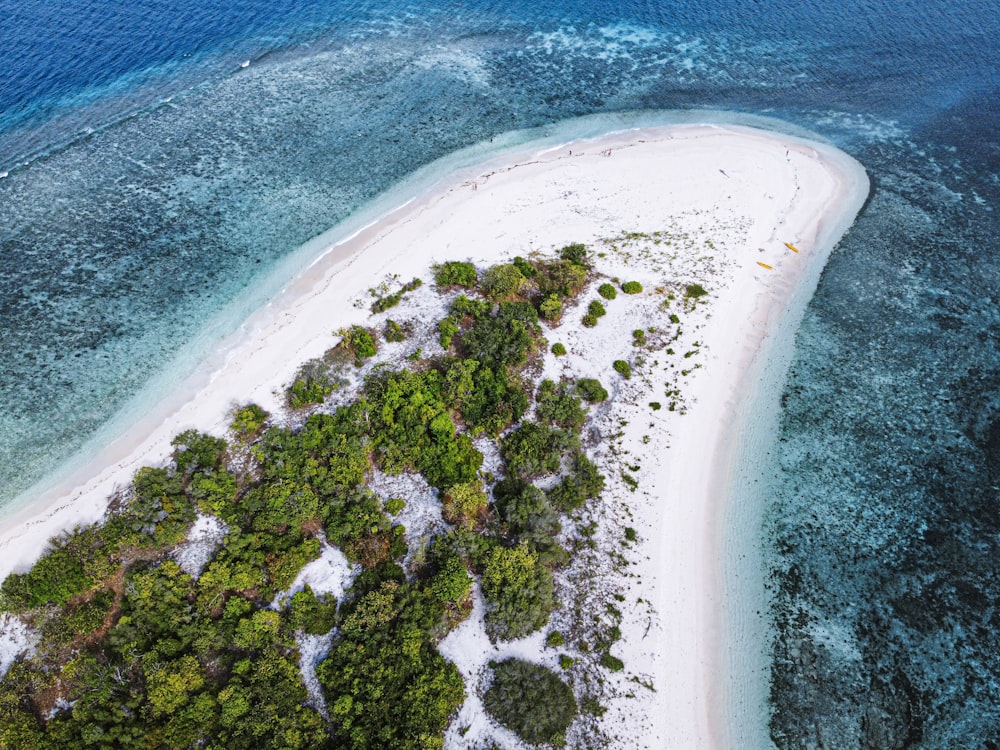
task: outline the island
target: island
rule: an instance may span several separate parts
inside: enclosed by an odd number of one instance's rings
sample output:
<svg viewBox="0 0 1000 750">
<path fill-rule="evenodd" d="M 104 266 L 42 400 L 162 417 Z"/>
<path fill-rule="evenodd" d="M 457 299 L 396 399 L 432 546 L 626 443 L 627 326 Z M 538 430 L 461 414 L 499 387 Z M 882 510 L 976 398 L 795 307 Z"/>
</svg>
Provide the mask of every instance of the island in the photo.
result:
<svg viewBox="0 0 1000 750">
<path fill-rule="evenodd" d="M 0 524 L 0 746 L 401 748 L 562 746 L 635 748 L 745 746 L 766 723 L 766 643 L 760 643 L 762 583 L 742 539 L 754 538 L 755 502 L 736 502 L 772 423 L 795 330 L 828 256 L 867 198 L 869 182 L 861 165 L 828 144 L 735 125 L 689 124 L 623 131 L 565 144 L 525 145 L 453 174 L 347 238 L 331 238 L 311 266 L 246 323 L 168 399 L 79 471 Z"/>
</svg>

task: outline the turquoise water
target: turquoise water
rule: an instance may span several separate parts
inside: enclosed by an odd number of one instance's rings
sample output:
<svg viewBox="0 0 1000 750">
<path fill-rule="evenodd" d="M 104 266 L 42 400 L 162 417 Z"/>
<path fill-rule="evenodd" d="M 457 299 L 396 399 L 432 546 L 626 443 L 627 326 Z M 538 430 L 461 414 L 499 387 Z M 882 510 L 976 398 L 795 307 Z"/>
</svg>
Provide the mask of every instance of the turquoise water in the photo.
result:
<svg viewBox="0 0 1000 750">
<path fill-rule="evenodd" d="M 873 179 L 873 198 L 832 259 L 803 323 L 783 408 L 762 544 L 773 573 L 767 583 L 776 594 L 772 736 L 779 747 L 995 747 L 1000 745 L 1000 581 L 996 562 L 1000 537 L 1000 354 L 998 350 L 998 259 L 1000 16 L 991 3 L 838 3 L 518 2 L 265 2 L 28 3 L 0 0 L 0 442 L 0 504 L 8 506 L 137 402 L 165 391 L 295 270 L 297 247 L 340 222 L 409 173 L 446 154 L 512 130 L 541 127 L 586 114 L 706 108 L 772 116 L 819 133 L 861 160 Z"/>
</svg>

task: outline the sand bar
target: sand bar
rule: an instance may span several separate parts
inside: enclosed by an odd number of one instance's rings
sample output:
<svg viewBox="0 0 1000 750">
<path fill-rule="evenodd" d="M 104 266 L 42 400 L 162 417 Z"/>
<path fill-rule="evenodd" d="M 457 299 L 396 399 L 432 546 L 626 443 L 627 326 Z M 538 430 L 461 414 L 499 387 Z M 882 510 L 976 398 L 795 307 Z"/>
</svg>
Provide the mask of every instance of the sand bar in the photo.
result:
<svg viewBox="0 0 1000 750">
<path fill-rule="evenodd" d="M 530 145 L 449 177 L 321 254 L 314 264 L 250 319 L 177 392 L 78 473 L 0 525 L 0 577 L 31 564 L 54 532 L 101 517 L 109 493 L 127 484 L 139 466 L 164 462 L 174 434 L 191 427 L 223 435 L 232 405 L 252 401 L 280 413 L 281 393 L 301 363 L 324 352 L 337 341 L 336 329 L 368 320 L 367 289 L 386 276 L 429 278 L 430 263 L 467 258 L 479 264 L 631 232 L 650 232 L 664 228 L 710 235 L 700 250 L 715 267 L 711 303 L 698 327 L 702 366 L 684 381 L 686 414 L 661 416 L 653 441 L 639 411 L 651 397 L 662 396 L 663 383 L 650 378 L 648 396 L 630 387 L 624 443 L 646 470 L 632 508 L 641 543 L 634 559 L 639 595 L 651 608 L 632 607 L 626 614 L 621 655 L 628 665 L 640 665 L 656 686 L 655 693 L 612 705 L 606 720 L 625 747 L 730 747 L 732 706 L 760 724 L 760 695 L 766 684 L 756 667 L 720 657 L 729 642 L 723 592 L 732 597 L 734 588 L 723 581 L 722 519 L 735 523 L 724 513 L 749 398 L 779 398 L 755 392 L 754 385 L 781 335 L 786 346 L 832 247 L 854 220 L 869 190 L 864 170 L 851 158 L 831 147 L 781 134 L 730 125 L 689 124 L 624 131 L 543 149 Z M 576 369 L 613 382 L 612 353 L 629 345 L 629 320 L 611 320 L 602 328 L 601 351 L 576 353 Z M 630 275 L 628 260 L 612 257 L 597 268 L 610 275 Z M 559 338 L 573 345 L 572 326 L 560 331 Z"/>
</svg>

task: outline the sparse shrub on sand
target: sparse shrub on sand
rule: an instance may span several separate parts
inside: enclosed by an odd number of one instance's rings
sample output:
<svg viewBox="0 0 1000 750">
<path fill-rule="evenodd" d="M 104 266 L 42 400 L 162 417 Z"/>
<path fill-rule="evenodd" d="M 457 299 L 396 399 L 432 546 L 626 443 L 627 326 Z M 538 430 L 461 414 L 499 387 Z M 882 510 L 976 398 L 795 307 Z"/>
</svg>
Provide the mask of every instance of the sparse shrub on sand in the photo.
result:
<svg viewBox="0 0 1000 750">
<path fill-rule="evenodd" d="M 552 353 L 556 356 L 563 356 L 567 354 L 567 350 L 564 344 L 557 342 L 552 345 L 551 349 Z"/>
<path fill-rule="evenodd" d="M 643 290 L 642 284 L 637 281 L 629 281 L 622 284 L 621 288 L 624 293 L 631 295 L 641 293 Z"/>
<path fill-rule="evenodd" d="M 615 360 L 613 364 L 613 368 L 626 379 L 631 378 L 632 370 L 628 362 L 624 360 Z"/>
<path fill-rule="evenodd" d="M 435 282 L 439 287 L 448 287 L 457 286 L 470 289 L 475 287 L 478 280 L 477 272 L 474 265 L 468 262 L 450 261 L 433 267 Z"/>
<path fill-rule="evenodd" d="M 580 378 L 576 384 L 577 391 L 583 399 L 591 403 L 597 403 L 607 400 L 609 395 L 607 391 L 596 378 Z"/>
<path fill-rule="evenodd" d="M 598 287 L 598 293 L 604 298 L 608 300 L 614 300 L 617 296 L 617 291 L 613 284 L 605 282 Z"/>
</svg>

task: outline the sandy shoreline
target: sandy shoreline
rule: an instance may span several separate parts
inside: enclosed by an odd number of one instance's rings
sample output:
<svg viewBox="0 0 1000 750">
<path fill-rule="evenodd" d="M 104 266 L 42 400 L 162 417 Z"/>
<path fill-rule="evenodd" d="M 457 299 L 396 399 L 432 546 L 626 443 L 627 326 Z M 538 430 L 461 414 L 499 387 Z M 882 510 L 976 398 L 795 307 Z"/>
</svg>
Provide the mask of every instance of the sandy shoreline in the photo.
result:
<svg viewBox="0 0 1000 750">
<path fill-rule="evenodd" d="M 762 721 L 760 665 L 721 656 L 730 650 L 733 616 L 753 608 L 752 596 L 732 607 L 724 598 L 742 596 L 724 579 L 727 501 L 739 457 L 770 428 L 744 424 L 758 413 L 746 405 L 776 399 L 787 362 L 779 355 L 788 345 L 830 250 L 855 217 L 867 194 L 868 181 L 858 163 L 834 149 L 788 136 L 736 126 L 684 125 L 626 131 L 540 150 L 530 145 L 453 175 L 332 247 L 222 346 L 223 356 L 205 364 L 181 389 L 82 470 L 19 513 L 0 521 L 0 577 L 31 562 L 54 532 L 100 518 L 108 495 L 143 465 L 161 463 L 170 452 L 169 439 L 189 426 L 223 435 L 232 405 L 252 401 L 280 413 L 281 390 L 301 363 L 326 351 L 336 340 L 336 329 L 368 320 L 367 290 L 390 275 L 427 277 L 430 263 L 465 258 L 484 265 L 515 255 L 634 232 L 673 231 L 711 236 L 698 247 L 713 267 L 712 300 L 689 333 L 698 339 L 700 369 L 682 377 L 687 414 L 655 414 L 656 432 L 648 442 L 649 401 L 662 398 L 668 375 L 650 368 L 649 377 L 622 387 L 621 413 L 629 417 L 620 444 L 643 467 L 640 492 L 627 494 L 612 480 L 611 491 L 629 503 L 642 544 L 631 553 L 640 583 L 631 596 L 652 604 L 652 609 L 632 605 L 626 613 L 620 655 L 628 667 L 651 677 L 657 692 L 610 706 L 606 724 L 626 723 L 625 737 L 644 738 L 644 747 L 754 747 L 733 734 L 732 726 Z M 595 343 L 574 345 L 576 333 L 568 324 L 557 332 L 575 354 L 562 364 L 547 359 L 547 375 L 558 377 L 566 368 L 616 383 L 610 361 L 630 351 L 631 319 L 611 313 Z M 637 278 L 652 289 L 656 274 L 614 252 L 597 264 L 603 273 Z M 682 267 L 697 274 L 698 256 Z M 762 378 L 769 391 L 756 392 Z"/>
</svg>

